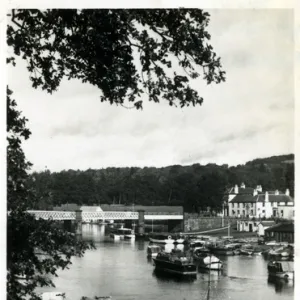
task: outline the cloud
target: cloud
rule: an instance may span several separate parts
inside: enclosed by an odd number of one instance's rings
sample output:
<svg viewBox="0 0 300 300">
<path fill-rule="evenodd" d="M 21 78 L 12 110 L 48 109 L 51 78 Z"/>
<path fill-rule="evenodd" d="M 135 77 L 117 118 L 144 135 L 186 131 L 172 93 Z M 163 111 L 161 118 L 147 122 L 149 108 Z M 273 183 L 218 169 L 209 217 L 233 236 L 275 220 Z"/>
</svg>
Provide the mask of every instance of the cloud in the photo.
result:
<svg viewBox="0 0 300 300">
<path fill-rule="evenodd" d="M 218 163 L 239 164 L 255 158 L 293 152 L 294 142 L 294 120 L 293 13 L 289 10 L 211 10 L 211 22 L 209 28 L 212 38 L 211 42 L 227 73 L 227 81 L 219 85 L 208 85 L 200 79 L 190 83 L 205 100 L 201 107 L 179 109 L 170 107 L 164 102 L 158 104 L 150 103 L 144 98 L 145 106 L 143 111 L 130 110 L 99 102 L 100 91 L 95 87 L 75 81 L 62 81 L 59 91 L 51 95 L 32 89 L 24 61 L 17 61 L 17 67 L 8 70 L 9 83 L 20 108 L 29 120 L 32 137 L 24 143 L 24 150 L 29 160 L 34 163 L 34 170 L 41 170 L 47 165 L 50 170 L 99 168 L 111 166 L 160 166 L 173 164 Z"/>
</svg>

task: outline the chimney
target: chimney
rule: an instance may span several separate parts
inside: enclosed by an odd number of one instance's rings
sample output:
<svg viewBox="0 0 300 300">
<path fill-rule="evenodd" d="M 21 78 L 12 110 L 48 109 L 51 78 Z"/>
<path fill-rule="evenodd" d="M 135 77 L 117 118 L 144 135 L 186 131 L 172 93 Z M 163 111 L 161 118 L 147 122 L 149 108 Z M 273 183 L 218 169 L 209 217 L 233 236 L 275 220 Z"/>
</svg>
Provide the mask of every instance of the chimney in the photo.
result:
<svg viewBox="0 0 300 300">
<path fill-rule="evenodd" d="M 285 195 L 286 194 L 288 196 L 290 196 L 290 192 L 289 189 L 286 189 Z"/>
<path fill-rule="evenodd" d="M 245 189 L 245 184 L 243 182 L 241 185 L 241 188 Z"/>
<path fill-rule="evenodd" d="M 265 202 L 269 202 L 269 195 L 267 190 L 265 193 Z"/>
<path fill-rule="evenodd" d="M 234 193 L 237 194 L 238 194 L 238 186 L 236 184 L 234 188 Z"/>
<path fill-rule="evenodd" d="M 277 190 L 275 190 L 275 195 L 279 195 L 279 191 Z"/>
<path fill-rule="evenodd" d="M 257 185 L 256 189 L 258 192 L 262 192 L 262 186 L 261 185 Z"/>
<path fill-rule="evenodd" d="M 257 189 L 254 189 L 253 192 L 253 196 L 257 196 L 258 194 Z"/>
</svg>

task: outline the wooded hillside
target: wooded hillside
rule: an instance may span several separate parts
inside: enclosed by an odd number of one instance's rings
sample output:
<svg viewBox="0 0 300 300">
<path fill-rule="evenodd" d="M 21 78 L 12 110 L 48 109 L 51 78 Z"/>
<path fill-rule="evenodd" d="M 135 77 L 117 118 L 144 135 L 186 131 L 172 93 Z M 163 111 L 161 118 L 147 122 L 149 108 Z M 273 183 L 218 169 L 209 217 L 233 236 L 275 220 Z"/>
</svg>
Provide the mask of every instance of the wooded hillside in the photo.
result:
<svg viewBox="0 0 300 300">
<path fill-rule="evenodd" d="M 209 206 L 217 211 L 222 205 L 222 195 L 227 188 L 243 182 L 248 186 L 253 187 L 261 184 L 264 190 L 271 190 L 278 189 L 284 191 L 289 187 L 292 197 L 294 193 L 294 154 L 252 160 L 243 165 L 234 166 L 210 164 L 205 165 L 195 164 L 188 166 L 174 165 L 160 168 L 150 167 L 139 168 L 135 167 L 120 168 L 90 169 L 85 171 L 75 170 L 66 170 L 59 172 L 46 171 L 39 173 L 33 173 L 30 177 L 29 183 L 30 187 L 36 190 L 38 198 L 32 206 L 36 209 L 48 209 L 55 205 L 71 203 L 90 205 L 96 204 L 111 203 L 154 205 L 183 205 L 186 212 L 197 212 L 205 209 Z"/>
</svg>

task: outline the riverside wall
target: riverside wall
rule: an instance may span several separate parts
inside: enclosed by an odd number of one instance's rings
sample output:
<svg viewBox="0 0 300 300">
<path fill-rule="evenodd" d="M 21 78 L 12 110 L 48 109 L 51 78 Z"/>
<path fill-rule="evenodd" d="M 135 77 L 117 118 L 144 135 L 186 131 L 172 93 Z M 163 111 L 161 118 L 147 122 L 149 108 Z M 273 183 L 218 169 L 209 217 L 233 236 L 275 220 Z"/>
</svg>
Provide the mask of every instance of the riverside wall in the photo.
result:
<svg viewBox="0 0 300 300">
<path fill-rule="evenodd" d="M 236 227 L 237 221 L 235 218 L 226 218 L 226 216 L 222 222 L 222 217 L 207 217 L 185 214 L 184 219 L 184 231 L 186 232 L 198 230 L 206 230 L 218 228 L 229 225 L 228 224 L 230 221 L 230 225 L 234 228 Z"/>
</svg>

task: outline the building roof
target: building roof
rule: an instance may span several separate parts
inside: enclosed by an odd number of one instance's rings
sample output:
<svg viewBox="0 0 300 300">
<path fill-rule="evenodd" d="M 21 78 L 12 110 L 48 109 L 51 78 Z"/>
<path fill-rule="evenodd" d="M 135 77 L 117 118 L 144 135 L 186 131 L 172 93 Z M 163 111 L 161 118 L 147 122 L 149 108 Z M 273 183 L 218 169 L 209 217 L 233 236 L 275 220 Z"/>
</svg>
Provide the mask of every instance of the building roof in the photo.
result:
<svg viewBox="0 0 300 300">
<path fill-rule="evenodd" d="M 133 211 L 143 210 L 146 212 L 153 212 L 157 213 L 157 212 L 161 213 L 165 212 L 166 213 L 178 213 L 183 214 L 183 207 L 181 206 L 155 206 L 129 205 L 118 205 L 102 204 L 101 207 L 103 211 Z"/>
<path fill-rule="evenodd" d="M 256 201 L 257 196 L 249 195 L 237 195 L 237 196 L 233 198 L 230 202 L 231 203 L 255 203 Z"/>
<path fill-rule="evenodd" d="M 239 195 L 250 194 L 252 195 L 254 191 L 254 188 L 249 187 L 241 188 L 243 187 L 238 187 L 238 193 L 235 195 Z M 236 188 L 232 187 L 228 189 L 227 192 L 229 194 L 235 194 L 235 189 Z"/>
<path fill-rule="evenodd" d="M 287 232 L 294 233 L 294 224 L 292 223 L 280 223 L 266 229 L 265 231 L 270 232 Z"/>
<path fill-rule="evenodd" d="M 284 194 L 274 195 L 273 196 L 272 194 L 268 196 L 269 200 L 269 202 L 294 202 L 294 199 L 291 197 Z M 265 194 L 261 195 L 258 195 L 258 202 L 265 202 Z"/>
<path fill-rule="evenodd" d="M 264 226 L 271 226 L 275 224 L 275 221 L 262 221 L 258 224 L 262 224 Z"/>
</svg>

